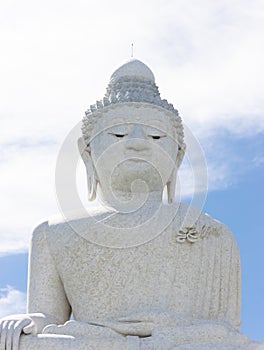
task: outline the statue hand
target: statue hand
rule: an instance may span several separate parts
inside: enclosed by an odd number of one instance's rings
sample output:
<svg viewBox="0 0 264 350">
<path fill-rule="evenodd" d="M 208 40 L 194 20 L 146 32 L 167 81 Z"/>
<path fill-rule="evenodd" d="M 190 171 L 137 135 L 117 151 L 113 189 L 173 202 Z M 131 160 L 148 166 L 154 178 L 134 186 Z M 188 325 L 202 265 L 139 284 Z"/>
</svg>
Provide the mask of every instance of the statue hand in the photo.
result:
<svg viewBox="0 0 264 350">
<path fill-rule="evenodd" d="M 75 321 L 69 321 L 62 325 L 49 325 L 43 329 L 43 334 L 61 334 L 75 336 L 95 337 L 102 336 L 115 337 L 120 338 L 120 336 L 132 335 L 139 336 L 150 336 L 152 330 L 154 326 L 151 322 L 121 322 L 114 320 L 108 320 L 104 321 L 92 321 L 87 323 Z"/>
<path fill-rule="evenodd" d="M 153 322 L 149 321 L 138 320 L 132 321 L 114 320 L 110 320 L 108 321 L 104 321 L 102 324 L 107 327 L 122 335 L 126 336 L 130 335 L 131 336 L 138 336 L 143 337 L 150 336 L 155 325 Z"/>
<path fill-rule="evenodd" d="M 40 313 L 34 313 L 30 314 L 22 314 L 9 316 L 4 318 L 0 319 L 0 350 L 19 350 L 19 339 L 22 334 L 36 334 L 41 332 L 44 327 L 48 324 L 52 323 L 57 322 L 53 317 Z"/>
<path fill-rule="evenodd" d="M 148 310 L 135 313 L 128 315 L 129 316 L 119 317 L 117 320 L 120 322 L 147 322 L 160 326 L 187 326 L 191 324 L 192 324 L 192 322 L 191 318 L 169 311 L 157 310 L 153 309 L 155 310 Z"/>
<path fill-rule="evenodd" d="M 103 337 L 101 336 L 110 337 L 116 337 L 120 338 L 120 336 L 113 330 L 107 327 L 105 323 L 100 321 L 96 322 L 80 322 L 73 320 L 69 320 L 65 324 L 59 325 L 51 324 L 45 327 L 42 332 L 44 334 L 56 334 L 67 335 L 76 337 L 80 336 L 85 337 Z"/>
<path fill-rule="evenodd" d="M 19 338 L 22 333 L 28 334 L 36 332 L 36 326 L 33 320 L 29 316 L 25 315 L 15 315 L 0 319 L 0 338 L 1 336 L 0 345 L 0 350 L 19 350 Z"/>
</svg>

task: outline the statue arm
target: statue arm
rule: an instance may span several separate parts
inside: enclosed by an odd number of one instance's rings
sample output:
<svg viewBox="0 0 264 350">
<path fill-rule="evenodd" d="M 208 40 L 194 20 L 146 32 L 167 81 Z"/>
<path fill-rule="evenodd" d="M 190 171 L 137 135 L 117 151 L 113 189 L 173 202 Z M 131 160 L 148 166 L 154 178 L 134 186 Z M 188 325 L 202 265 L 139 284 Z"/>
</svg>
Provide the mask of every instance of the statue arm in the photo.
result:
<svg viewBox="0 0 264 350">
<path fill-rule="evenodd" d="M 48 223 L 43 223 L 35 229 L 33 233 L 30 251 L 29 266 L 28 304 L 28 313 L 6 317 L 0 320 L 0 350 L 18 350 L 21 336 L 21 334 L 34 334 L 41 333 L 46 326 L 52 324 L 62 324 L 69 319 L 71 311 L 64 289 L 55 265 L 47 245 L 45 233 L 48 228 Z"/>
<path fill-rule="evenodd" d="M 209 215 L 201 214 L 194 228 L 200 237 L 196 242 L 183 242 L 180 254 L 175 255 L 175 266 L 180 266 L 181 261 L 185 261 L 185 266 L 189 266 L 188 271 L 188 280 L 190 284 L 190 309 L 195 318 L 200 319 L 225 322 L 237 330 L 239 330 L 241 325 L 240 317 L 241 307 L 241 267 L 239 249 L 234 235 L 228 227 L 222 223 L 213 219 Z M 191 262 L 185 258 L 189 253 L 192 258 L 190 267 L 188 264 Z M 198 215 L 192 208 L 190 216 L 193 212 Z M 187 224 L 188 228 L 192 225 Z M 186 247 L 186 252 L 183 251 Z"/>
<path fill-rule="evenodd" d="M 241 283 L 241 266 L 240 255 L 236 240 L 232 232 L 223 224 L 223 233 L 228 235 L 230 238 L 230 243 L 231 249 L 229 268 L 229 276 L 227 285 L 226 296 L 222 295 L 222 301 L 226 300 L 225 311 L 225 320 L 229 322 L 238 332 L 241 327 L 241 288 L 242 290 Z"/>
<path fill-rule="evenodd" d="M 62 324 L 70 319 L 71 309 L 61 280 L 54 261 L 49 250 L 46 238 L 47 231 L 49 228 L 47 221 L 37 227 L 34 231 L 32 236 L 29 259 L 28 297 L 28 303 L 27 310 L 29 314 L 36 313 L 40 313 L 47 315 L 47 319 L 54 319 L 53 323 Z M 38 329 L 39 333 L 43 329 Z"/>
</svg>

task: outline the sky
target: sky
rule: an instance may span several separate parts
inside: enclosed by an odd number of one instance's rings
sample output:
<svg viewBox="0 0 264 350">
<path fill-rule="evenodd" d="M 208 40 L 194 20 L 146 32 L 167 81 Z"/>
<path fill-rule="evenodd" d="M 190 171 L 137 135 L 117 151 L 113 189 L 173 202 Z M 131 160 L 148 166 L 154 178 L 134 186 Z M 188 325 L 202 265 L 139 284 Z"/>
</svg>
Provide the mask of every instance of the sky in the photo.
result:
<svg viewBox="0 0 264 350">
<path fill-rule="evenodd" d="M 55 169 L 58 153 L 66 137 L 82 118 L 86 109 L 97 100 L 103 97 L 110 77 L 114 70 L 131 57 L 131 43 L 134 43 L 134 56 L 148 65 L 154 73 L 161 95 L 178 109 L 186 127 L 198 141 L 205 155 L 208 173 L 208 191 L 203 210 L 229 226 L 234 233 L 240 247 L 243 271 L 243 286 L 242 331 L 255 340 L 264 341 L 264 265 L 262 244 L 264 240 L 262 219 L 263 215 L 264 125 L 264 67 L 264 4 L 262 0 L 232 0 L 212 1 L 208 0 L 172 1 L 149 0 L 128 2 L 119 0 L 105 1 L 60 0 L 32 1 L 5 0 L 1 2 L 0 19 L 0 98 L 0 209 L 1 213 L 0 232 L 0 316 L 24 311 L 26 302 L 27 260 L 28 241 L 33 228 L 44 219 L 58 212 L 55 184 Z M 183 201 L 189 201 L 193 189 L 190 171 L 186 160 L 180 172 Z M 84 183 L 84 170 L 80 167 L 79 183 Z M 85 186 L 80 185 L 80 196 L 85 197 Z"/>
</svg>

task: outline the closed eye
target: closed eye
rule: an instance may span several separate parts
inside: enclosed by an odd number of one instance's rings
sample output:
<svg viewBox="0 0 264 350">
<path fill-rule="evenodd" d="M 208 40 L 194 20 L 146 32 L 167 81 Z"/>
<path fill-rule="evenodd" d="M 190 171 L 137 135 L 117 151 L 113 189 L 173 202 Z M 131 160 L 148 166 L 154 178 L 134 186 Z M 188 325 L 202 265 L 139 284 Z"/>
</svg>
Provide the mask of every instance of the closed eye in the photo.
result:
<svg viewBox="0 0 264 350">
<path fill-rule="evenodd" d="M 156 140 L 166 137 L 166 135 L 149 135 L 152 139 Z"/>
<path fill-rule="evenodd" d="M 114 133 L 109 133 L 109 134 L 118 138 L 122 138 L 128 134 Z"/>
</svg>

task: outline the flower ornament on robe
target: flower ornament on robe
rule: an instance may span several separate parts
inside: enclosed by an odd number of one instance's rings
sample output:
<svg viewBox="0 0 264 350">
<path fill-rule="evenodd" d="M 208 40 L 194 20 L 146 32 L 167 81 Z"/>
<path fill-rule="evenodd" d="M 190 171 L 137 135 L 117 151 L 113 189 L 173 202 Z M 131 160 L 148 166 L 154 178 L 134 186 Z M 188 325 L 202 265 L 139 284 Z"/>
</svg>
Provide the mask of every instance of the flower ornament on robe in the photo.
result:
<svg viewBox="0 0 264 350">
<path fill-rule="evenodd" d="M 195 227 L 184 227 L 177 233 L 176 238 L 177 242 L 182 243 L 186 241 L 191 242 L 189 243 L 193 243 L 195 242 L 199 239 L 201 234 L 197 231 Z"/>
<path fill-rule="evenodd" d="M 218 229 L 214 227 L 206 226 L 208 225 L 203 225 L 200 232 L 196 226 L 186 227 L 181 228 L 176 234 L 176 241 L 179 243 L 186 243 L 184 242 L 194 243 L 198 241 L 200 239 L 202 239 L 206 237 L 210 234 L 212 234 L 218 236 L 220 234 Z"/>
</svg>

